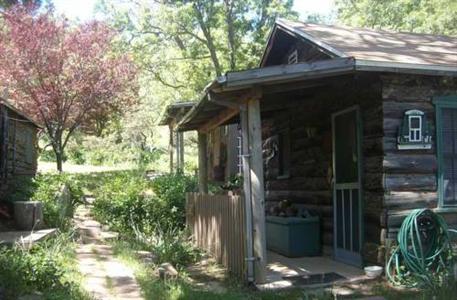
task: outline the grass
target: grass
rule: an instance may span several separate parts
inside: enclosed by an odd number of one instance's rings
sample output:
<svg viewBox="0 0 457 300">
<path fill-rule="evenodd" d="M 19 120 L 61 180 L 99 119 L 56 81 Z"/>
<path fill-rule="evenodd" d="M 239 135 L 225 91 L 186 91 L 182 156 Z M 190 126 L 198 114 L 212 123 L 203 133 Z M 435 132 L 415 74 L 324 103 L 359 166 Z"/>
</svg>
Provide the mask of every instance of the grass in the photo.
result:
<svg viewBox="0 0 457 300">
<path fill-rule="evenodd" d="M 388 300 L 439 300 L 443 300 L 456 299 L 457 295 L 457 283 L 454 282 L 449 285 L 444 287 L 437 290 L 417 290 L 407 289 L 401 290 L 403 289 L 392 288 L 385 283 L 380 283 L 373 287 L 373 293 L 384 296 Z"/>
<path fill-rule="evenodd" d="M 238 300 L 244 299 L 251 300 L 283 300 L 287 299 L 320 300 L 330 300 L 335 298 L 328 290 L 309 290 L 293 289 L 281 291 L 269 292 L 261 292 L 251 290 L 234 280 L 229 278 L 221 279 L 221 283 L 225 290 L 221 293 L 202 289 L 196 286 L 195 283 L 191 283 L 186 274 L 182 275 L 180 279 L 165 281 L 160 280 L 154 272 L 153 267 L 143 264 L 136 256 L 135 251 L 142 249 L 134 244 L 123 241 L 117 241 L 113 243 L 113 249 L 116 256 L 134 269 L 136 278 L 141 287 L 146 299 L 175 300 L 187 299 L 192 300 Z M 430 290 L 420 291 L 394 289 L 383 282 L 374 284 L 371 290 L 371 296 L 382 296 L 388 300 L 444 300 L 455 299 L 457 294 L 457 284 L 454 283 L 435 291 Z M 198 281 L 208 276 L 193 276 L 194 280 Z M 370 295 L 357 295 L 357 290 L 353 297 L 365 297 Z M 212 268 L 211 264 L 208 269 Z"/>
<path fill-rule="evenodd" d="M 112 243 L 114 255 L 134 269 L 136 278 L 141 287 L 145 299 L 170 300 L 232 300 L 259 300 L 314 299 L 319 300 L 334 299 L 329 293 L 325 293 L 321 291 L 313 294 L 305 294 L 301 289 L 294 289 L 282 291 L 270 292 L 266 292 L 254 291 L 231 279 L 226 279 L 219 283 L 224 287 L 223 292 L 217 292 L 203 289 L 190 282 L 189 278 L 184 274 L 180 279 L 164 281 L 160 280 L 155 273 L 153 267 L 145 265 L 137 258 L 135 251 L 141 249 L 134 244 L 123 241 L 117 241 Z"/>
</svg>

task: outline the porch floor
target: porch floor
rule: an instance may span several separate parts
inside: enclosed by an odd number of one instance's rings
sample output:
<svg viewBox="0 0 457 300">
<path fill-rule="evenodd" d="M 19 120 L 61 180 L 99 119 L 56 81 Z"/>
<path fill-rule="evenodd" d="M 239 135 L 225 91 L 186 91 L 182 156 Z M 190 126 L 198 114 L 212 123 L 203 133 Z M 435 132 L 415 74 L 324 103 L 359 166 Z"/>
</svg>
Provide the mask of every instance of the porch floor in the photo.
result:
<svg viewBox="0 0 457 300">
<path fill-rule="evenodd" d="M 295 284 L 290 280 L 283 278 L 289 276 L 306 275 L 328 273 L 334 272 L 346 278 L 336 283 L 358 282 L 368 279 L 363 270 L 334 260 L 329 256 L 304 257 L 298 258 L 289 258 L 273 252 L 268 251 L 267 255 L 268 259 L 267 272 L 267 283 L 258 285 L 258 288 L 262 290 L 286 288 L 296 286 L 301 286 Z M 325 284 L 305 285 L 308 287 L 321 287 L 334 285 L 336 282 Z"/>
</svg>

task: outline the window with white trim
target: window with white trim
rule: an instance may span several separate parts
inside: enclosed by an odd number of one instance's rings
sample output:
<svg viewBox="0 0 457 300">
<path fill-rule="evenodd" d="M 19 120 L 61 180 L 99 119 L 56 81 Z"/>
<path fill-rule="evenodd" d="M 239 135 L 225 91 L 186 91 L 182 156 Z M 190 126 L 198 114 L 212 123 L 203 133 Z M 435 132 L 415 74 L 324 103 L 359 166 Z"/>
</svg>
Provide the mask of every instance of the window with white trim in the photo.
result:
<svg viewBox="0 0 457 300">
<path fill-rule="evenodd" d="M 409 118 L 409 141 L 412 142 L 420 142 L 422 139 L 422 117 L 420 116 L 416 116 L 410 115 Z"/>
</svg>

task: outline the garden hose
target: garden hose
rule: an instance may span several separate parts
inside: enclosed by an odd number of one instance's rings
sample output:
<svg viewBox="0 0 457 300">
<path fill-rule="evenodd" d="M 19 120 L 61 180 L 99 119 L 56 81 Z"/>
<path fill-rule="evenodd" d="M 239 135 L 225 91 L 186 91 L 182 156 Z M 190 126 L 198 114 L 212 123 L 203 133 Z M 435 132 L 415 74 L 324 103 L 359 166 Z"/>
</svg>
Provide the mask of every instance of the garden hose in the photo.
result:
<svg viewBox="0 0 457 300">
<path fill-rule="evenodd" d="M 450 239 L 450 232 L 456 232 L 453 230 L 449 230 L 445 220 L 439 215 L 428 209 L 416 209 L 409 214 L 403 222 L 397 237 L 398 246 L 393 250 L 386 266 L 386 274 L 389 281 L 395 285 L 407 287 L 426 287 L 435 288 L 440 286 L 449 276 L 453 260 Z"/>
</svg>

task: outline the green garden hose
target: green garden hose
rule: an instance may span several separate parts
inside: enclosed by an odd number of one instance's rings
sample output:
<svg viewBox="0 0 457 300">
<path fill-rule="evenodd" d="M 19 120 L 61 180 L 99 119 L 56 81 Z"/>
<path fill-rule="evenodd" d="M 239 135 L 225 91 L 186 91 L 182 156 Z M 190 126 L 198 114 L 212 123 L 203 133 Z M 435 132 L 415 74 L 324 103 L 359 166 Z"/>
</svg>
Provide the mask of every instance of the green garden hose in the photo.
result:
<svg viewBox="0 0 457 300">
<path fill-rule="evenodd" d="M 390 282 L 396 285 L 408 287 L 426 287 L 435 288 L 441 285 L 449 276 L 453 260 L 451 243 L 450 242 L 450 233 L 454 230 L 449 230 L 445 220 L 439 215 L 428 209 L 416 209 L 407 216 L 403 222 L 397 237 L 398 246 L 393 250 L 386 266 L 386 274 Z"/>
</svg>

